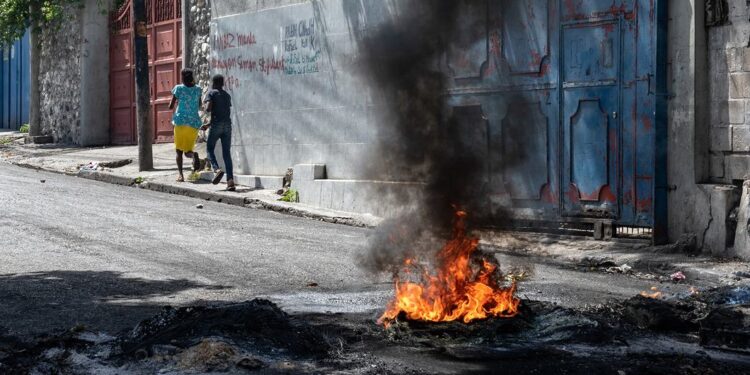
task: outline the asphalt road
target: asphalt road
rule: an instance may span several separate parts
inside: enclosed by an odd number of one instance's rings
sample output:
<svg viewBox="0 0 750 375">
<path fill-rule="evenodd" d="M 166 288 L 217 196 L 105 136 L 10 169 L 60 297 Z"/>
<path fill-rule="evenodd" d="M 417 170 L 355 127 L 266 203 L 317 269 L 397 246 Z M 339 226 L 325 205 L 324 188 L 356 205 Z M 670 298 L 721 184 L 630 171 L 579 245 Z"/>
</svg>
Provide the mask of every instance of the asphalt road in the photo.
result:
<svg viewBox="0 0 750 375">
<path fill-rule="evenodd" d="M 247 300 L 257 297 L 269 297 L 290 311 L 377 312 L 389 298 L 391 286 L 386 278 L 376 278 L 361 271 L 354 264 L 355 255 L 365 249 L 370 230 L 326 223 L 260 210 L 243 208 L 25 169 L 0 163 L 0 331 L 20 335 L 36 334 L 84 325 L 90 329 L 114 333 L 129 328 L 168 304 L 175 305 Z M 555 301 L 567 305 L 602 302 L 608 297 L 627 298 L 651 286 L 650 282 L 627 277 L 578 272 L 542 264 L 528 258 L 503 257 L 502 262 L 530 264 L 535 269 L 534 278 L 520 287 L 522 297 Z"/>
</svg>

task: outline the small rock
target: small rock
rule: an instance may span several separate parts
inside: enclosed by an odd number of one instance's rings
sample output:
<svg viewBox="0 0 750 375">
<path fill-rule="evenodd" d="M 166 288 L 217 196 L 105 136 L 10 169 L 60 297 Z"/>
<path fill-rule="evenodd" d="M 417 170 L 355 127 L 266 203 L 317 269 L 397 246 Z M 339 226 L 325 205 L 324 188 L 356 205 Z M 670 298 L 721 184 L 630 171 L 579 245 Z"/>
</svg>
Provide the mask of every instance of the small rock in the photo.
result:
<svg viewBox="0 0 750 375">
<path fill-rule="evenodd" d="M 319 286 L 319 284 L 314 282 L 310 282 L 312 283 L 308 283 L 307 286 L 310 287 L 315 287 Z"/>
<path fill-rule="evenodd" d="M 202 209 L 205 207 L 201 204 L 197 204 L 196 207 L 198 209 Z"/>
<path fill-rule="evenodd" d="M 43 179 L 39 181 L 42 183 L 46 183 L 46 180 Z"/>
</svg>

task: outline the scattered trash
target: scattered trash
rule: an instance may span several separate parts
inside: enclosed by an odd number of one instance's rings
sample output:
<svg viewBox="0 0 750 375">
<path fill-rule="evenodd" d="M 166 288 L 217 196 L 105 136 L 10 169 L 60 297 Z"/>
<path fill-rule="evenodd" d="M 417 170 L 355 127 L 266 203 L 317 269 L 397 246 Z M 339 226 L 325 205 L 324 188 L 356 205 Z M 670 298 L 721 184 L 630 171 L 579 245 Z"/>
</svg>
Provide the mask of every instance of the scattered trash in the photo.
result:
<svg viewBox="0 0 750 375">
<path fill-rule="evenodd" d="M 118 160 L 107 162 L 100 162 L 99 165 L 100 168 L 119 168 L 130 164 L 134 161 L 131 159 L 120 159 L 122 160 Z"/>
<path fill-rule="evenodd" d="M 82 171 L 86 171 L 91 172 L 96 171 L 100 169 L 99 163 L 95 162 L 88 162 L 90 163 L 81 166 L 80 169 Z"/>
<path fill-rule="evenodd" d="M 139 185 L 143 183 L 144 182 L 144 178 L 139 176 L 134 179 L 134 183 Z"/>
<path fill-rule="evenodd" d="M 615 267 L 618 265 L 611 259 L 606 257 L 589 256 L 582 258 L 579 263 L 581 266 L 588 267 L 593 268 L 591 269 L 598 268 L 604 268 Z"/>
<path fill-rule="evenodd" d="M 197 204 L 195 207 L 198 209 L 202 209 L 205 207 L 201 204 Z"/>
<path fill-rule="evenodd" d="M 740 271 L 738 271 L 733 274 L 737 277 L 744 278 L 750 278 L 750 272 Z"/>
<path fill-rule="evenodd" d="M 729 305 L 736 305 L 745 304 L 750 302 L 750 288 L 746 287 L 737 287 L 727 292 L 725 299 L 725 303 Z"/>
<path fill-rule="evenodd" d="M 310 283 L 308 283 L 307 286 L 310 287 L 318 287 L 319 285 L 318 283 L 312 282 Z"/>
<path fill-rule="evenodd" d="M 670 275 L 671 280 L 674 282 L 681 282 L 686 280 L 686 276 L 680 271 L 679 271 Z"/>
<path fill-rule="evenodd" d="M 621 273 L 625 274 L 633 272 L 632 271 L 632 267 L 627 264 L 623 264 L 623 265 L 615 267 L 610 267 L 605 270 L 609 273 Z"/>
</svg>

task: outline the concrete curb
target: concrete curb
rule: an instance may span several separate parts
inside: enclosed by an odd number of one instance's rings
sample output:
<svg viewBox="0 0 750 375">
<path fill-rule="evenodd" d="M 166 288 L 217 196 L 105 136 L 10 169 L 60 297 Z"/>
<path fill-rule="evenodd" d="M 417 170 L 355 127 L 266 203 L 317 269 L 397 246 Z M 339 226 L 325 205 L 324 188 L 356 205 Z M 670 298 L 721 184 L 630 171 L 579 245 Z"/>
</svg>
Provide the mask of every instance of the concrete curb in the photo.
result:
<svg viewBox="0 0 750 375">
<path fill-rule="evenodd" d="M 317 220 L 332 223 L 358 227 L 373 228 L 378 226 L 380 220 L 376 218 L 369 219 L 361 218 L 357 218 L 353 216 L 345 216 L 329 215 L 313 212 L 309 210 L 302 209 L 289 203 L 270 201 L 254 198 L 248 198 L 246 205 L 249 207 L 269 210 L 290 215 Z"/>
<path fill-rule="evenodd" d="M 135 183 L 135 179 L 129 177 L 107 173 L 100 172 L 96 171 L 91 171 L 81 170 L 75 175 L 81 178 L 103 182 L 117 185 L 126 186 L 133 186 Z"/>
<path fill-rule="evenodd" d="M 246 198 L 241 196 L 232 196 L 228 194 L 224 194 L 213 192 L 208 192 L 202 191 L 185 186 L 177 186 L 161 183 L 148 181 L 138 185 L 139 188 L 159 192 L 190 197 L 220 203 L 244 207 L 245 205 Z"/>
</svg>

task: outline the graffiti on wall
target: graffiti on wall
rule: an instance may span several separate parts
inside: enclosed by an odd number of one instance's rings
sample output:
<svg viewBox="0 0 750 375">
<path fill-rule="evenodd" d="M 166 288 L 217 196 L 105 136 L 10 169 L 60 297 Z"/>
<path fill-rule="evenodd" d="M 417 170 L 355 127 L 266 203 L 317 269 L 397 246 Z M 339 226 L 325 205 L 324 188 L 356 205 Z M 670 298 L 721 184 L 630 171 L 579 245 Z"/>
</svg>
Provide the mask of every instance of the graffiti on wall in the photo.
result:
<svg viewBox="0 0 750 375">
<path fill-rule="evenodd" d="M 314 18 L 294 24 L 288 25 L 284 28 L 284 39 L 283 43 L 284 47 L 284 74 L 293 75 L 315 73 L 319 72 L 318 60 L 320 56 L 320 51 L 317 44 L 315 22 Z"/>
<path fill-rule="evenodd" d="M 318 43 L 318 37 L 315 19 L 311 18 L 281 26 L 281 31 L 276 38 L 265 40 L 256 33 L 248 30 L 232 30 L 232 25 L 225 25 L 212 36 L 211 45 L 213 53 L 210 63 L 212 70 L 222 72 L 226 77 L 226 87 L 231 90 L 241 86 L 241 78 L 253 74 L 269 76 L 273 74 L 288 75 L 305 75 L 319 72 L 319 61 L 321 53 Z"/>
</svg>

